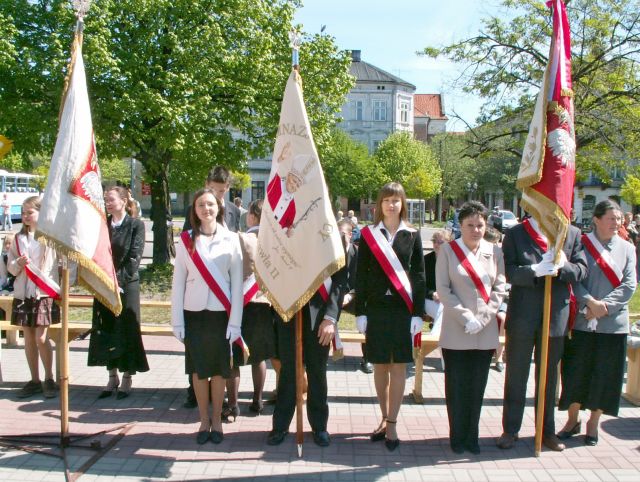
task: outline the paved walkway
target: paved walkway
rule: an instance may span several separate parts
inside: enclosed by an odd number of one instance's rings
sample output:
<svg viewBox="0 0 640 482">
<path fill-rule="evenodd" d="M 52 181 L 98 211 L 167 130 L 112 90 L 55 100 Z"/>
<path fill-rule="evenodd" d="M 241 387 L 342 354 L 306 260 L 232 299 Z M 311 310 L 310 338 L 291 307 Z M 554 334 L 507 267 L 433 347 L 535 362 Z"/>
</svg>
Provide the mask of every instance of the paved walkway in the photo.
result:
<svg viewBox="0 0 640 482">
<path fill-rule="evenodd" d="M 280 447 L 269 447 L 266 443 L 273 408 L 269 405 L 262 416 L 251 416 L 248 410 L 251 394 L 250 368 L 243 366 L 241 385 L 241 415 L 236 422 L 224 425 L 225 439 L 221 445 L 196 445 L 197 411 L 182 408 L 186 385 L 181 344 L 169 337 L 145 337 L 151 371 L 135 376 L 133 394 L 125 400 L 95 398 L 106 381 L 105 369 L 86 367 L 87 341 L 72 342 L 70 354 L 70 425 L 72 434 L 90 434 L 129 422 L 137 422 L 128 433 L 81 477 L 81 481 L 102 480 L 186 480 L 325 481 L 415 480 L 460 481 L 640 481 L 640 409 L 623 402 L 620 418 L 603 417 L 599 446 L 587 449 L 579 436 L 569 442 L 569 447 L 563 454 L 544 451 L 539 458 L 533 457 L 533 410 L 531 397 L 527 408 L 520 441 L 512 451 L 500 451 L 493 443 L 501 431 L 501 413 L 503 374 L 491 370 L 480 427 L 482 453 L 478 456 L 454 454 L 448 447 L 448 425 L 443 389 L 443 374 L 436 359 L 428 358 L 425 368 L 424 389 L 426 405 L 415 405 L 408 395 L 414 382 L 412 368 L 408 371 L 406 396 L 397 425 L 402 442 L 398 451 L 389 454 L 382 443 L 371 444 L 367 436 L 379 422 L 372 376 L 358 372 L 359 345 L 347 345 L 347 358 L 336 362 L 330 361 L 328 369 L 330 408 L 329 428 L 333 442 L 329 448 L 316 447 L 307 431 L 302 459 L 297 459 L 294 438 L 291 434 Z M 23 349 L 6 347 L 2 350 L 4 383 L 0 384 L 0 434 L 59 433 L 59 400 L 36 397 L 28 401 L 17 400 L 12 392 L 28 379 Z M 55 458 L 0 448 L 0 480 L 64 480 L 62 461 Z M 85 449 L 71 448 L 67 451 L 71 469 L 77 471 L 94 453 Z M 267 395 L 274 385 L 274 372 L 269 369 L 266 387 Z M 114 434 L 99 437 L 104 446 Z M 556 418 L 559 427 L 565 419 L 562 414 Z M 530 382 L 529 397 L 533 395 Z"/>
</svg>

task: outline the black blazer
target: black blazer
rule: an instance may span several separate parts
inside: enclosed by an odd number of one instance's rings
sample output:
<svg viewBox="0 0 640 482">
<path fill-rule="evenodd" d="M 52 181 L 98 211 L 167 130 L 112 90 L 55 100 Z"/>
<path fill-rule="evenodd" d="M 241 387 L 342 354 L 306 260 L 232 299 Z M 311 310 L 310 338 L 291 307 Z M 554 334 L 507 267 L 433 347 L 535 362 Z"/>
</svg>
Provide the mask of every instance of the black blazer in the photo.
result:
<svg viewBox="0 0 640 482">
<path fill-rule="evenodd" d="M 127 284 L 139 280 L 139 276 L 138 271 L 145 244 L 145 232 L 144 223 L 139 219 L 127 215 L 120 226 L 115 228 L 111 227 L 111 216 L 108 220 L 111 245 L 113 260 L 119 286 L 123 287 Z"/>
<path fill-rule="evenodd" d="M 433 300 L 433 295 L 436 291 L 436 254 L 434 250 L 424 256 L 426 285 L 426 299 Z"/>
<path fill-rule="evenodd" d="M 305 322 L 310 321 L 312 330 L 321 323 L 325 316 L 329 316 L 338 322 L 341 310 L 341 304 L 344 297 L 344 293 L 348 278 L 347 271 L 347 266 L 345 266 L 332 275 L 332 284 L 329 293 L 329 297 L 325 303 L 320 294 L 316 291 L 310 300 L 305 306 L 303 310 L 303 314 Z"/>
<path fill-rule="evenodd" d="M 356 284 L 356 316 L 367 315 L 367 306 L 374 306 L 383 298 L 389 289 L 392 293 L 397 293 L 376 259 L 364 238 L 362 238 L 358 249 Z M 403 229 L 396 234 L 392 247 L 408 275 L 412 287 L 413 307 L 412 316 L 424 317 L 424 302 L 426 289 L 423 250 L 422 243 L 419 231 L 410 232 Z"/>
<path fill-rule="evenodd" d="M 543 253 L 526 231 L 521 223 L 506 231 L 502 247 L 504 255 L 506 278 L 511 285 L 511 289 L 507 311 L 507 322 L 505 327 L 507 334 L 521 336 L 534 336 L 542 324 L 545 279 L 536 277 L 531 265 L 541 262 Z M 581 245 L 581 232 L 576 228 L 570 225 L 563 249 L 568 261 L 552 281 L 552 291 L 550 333 L 550 337 L 561 337 L 566 335 L 568 331 L 569 303 L 569 283 L 575 284 L 585 279 L 588 273 L 586 258 Z"/>
</svg>

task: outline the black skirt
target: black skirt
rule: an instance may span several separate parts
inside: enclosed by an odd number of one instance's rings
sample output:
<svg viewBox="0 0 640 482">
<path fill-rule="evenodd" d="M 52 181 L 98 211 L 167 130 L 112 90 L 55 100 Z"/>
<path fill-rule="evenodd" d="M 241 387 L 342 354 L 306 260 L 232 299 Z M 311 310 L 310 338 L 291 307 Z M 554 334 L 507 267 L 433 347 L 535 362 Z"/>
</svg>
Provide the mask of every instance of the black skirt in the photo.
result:
<svg viewBox="0 0 640 482">
<path fill-rule="evenodd" d="M 250 356 L 246 364 L 256 364 L 274 357 L 276 353 L 275 331 L 273 313 L 270 305 L 266 303 L 258 303 L 250 302 L 243 308 L 242 329 L 242 336 L 249 349 Z M 234 344 L 234 366 L 240 366 L 245 364 L 242 351 Z"/>
<path fill-rule="evenodd" d="M 214 311 L 204 310 L 196 312 L 184 310 L 185 332 L 185 374 L 197 373 L 199 379 L 206 379 L 215 376 L 230 377 L 231 361 L 229 342 L 226 336 L 228 321 L 228 314 L 224 311 Z"/>
<path fill-rule="evenodd" d="M 410 331 L 410 324 L 411 316 L 404 302 L 399 295 L 394 294 L 385 296 L 381 301 L 373 306 L 367 306 L 367 327 L 366 334 L 367 356 L 368 361 L 374 364 L 403 363 L 409 363 L 413 361 L 412 339 Z"/>
<path fill-rule="evenodd" d="M 117 369 L 122 372 L 136 373 L 149 371 L 149 367 L 142 339 L 140 328 L 140 315 L 139 282 L 135 281 L 124 286 L 124 293 L 120 294 L 122 305 L 122 313 L 116 317 L 108 308 L 98 301 L 94 300 L 93 308 L 92 327 L 88 353 L 88 366 L 104 366 L 108 369 Z"/>
<path fill-rule="evenodd" d="M 567 410 L 572 403 L 581 403 L 581 409 L 596 410 L 602 410 L 604 414 L 617 417 L 619 409 L 621 392 L 623 384 L 627 345 L 627 334 L 607 334 L 574 330 L 571 339 L 566 339 L 562 365 L 562 392 L 559 404 L 559 410 Z"/>
</svg>

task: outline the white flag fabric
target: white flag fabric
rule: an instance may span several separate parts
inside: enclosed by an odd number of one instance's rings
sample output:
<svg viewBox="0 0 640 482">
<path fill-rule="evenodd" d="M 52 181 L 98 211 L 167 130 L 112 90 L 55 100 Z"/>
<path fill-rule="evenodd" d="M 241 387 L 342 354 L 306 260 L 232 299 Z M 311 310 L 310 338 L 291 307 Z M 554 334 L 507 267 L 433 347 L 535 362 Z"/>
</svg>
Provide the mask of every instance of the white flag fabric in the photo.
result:
<svg viewBox="0 0 640 482">
<path fill-rule="evenodd" d="M 287 82 L 283 100 L 266 197 L 263 207 L 259 232 L 255 271 L 261 290 L 265 293 L 280 316 L 287 322 L 313 296 L 325 279 L 342 267 L 345 262 L 344 251 L 332 210 L 322 170 L 313 139 L 303 99 L 302 80 L 297 71 L 293 70 Z"/>
<path fill-rule="evenodd" d="M 78 281 L 95 293 L 95 297 L 117 315 L 122 309 L 112 256 L 104 203 L 100 171 L 98 166 L 82 52 L 82 33 L 76 33 L 73 44 L 71 60 L 62 101 L 59 130 L 39 217 L 37 234 L 38 240 L 53 247 L 78 265 Z"/>
</svg>

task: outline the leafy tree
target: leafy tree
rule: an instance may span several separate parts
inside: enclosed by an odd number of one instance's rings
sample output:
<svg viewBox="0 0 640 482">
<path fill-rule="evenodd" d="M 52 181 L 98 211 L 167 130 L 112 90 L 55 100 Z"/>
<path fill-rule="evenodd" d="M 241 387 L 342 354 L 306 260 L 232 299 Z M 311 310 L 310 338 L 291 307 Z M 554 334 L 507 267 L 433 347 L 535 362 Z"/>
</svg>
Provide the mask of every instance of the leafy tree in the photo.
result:
<svg viewBox="0 0 640 482">
<path fill-rule="evenodd" d="M 607 163 L 624 163 L 624 159 L 637 158 L 639 150 L 637 141 L 640 131 L 640 78 L 639 73 L 640 3 L 636 0 L 573 0 L 567 6 L 572 38 L 572 74 L 576 114 L 577 158 L 579 171 L 602 170 Z M 456 82 L 464 91 L 483 97 L 486 101 L 477 123 L 482 124 L 499 119 L 503 121 L 490 129 L 473 129 L 475 138 L 470 144 L 472 156 L 493 151 L 494 158 L 509 156 L 520 157 L 532 115 L 533 105 L 547 62 L 552 29 L 550 10 L 539 0 L 503 0 L 503 7 L 485 18 L 478 34 L 443 47 L 426 47 L 423 52 L 430 57 L 444 56 L 465 68 Z"/>
<path fill-rule="evenodd" d="M 433 152 L 437 159 L 442 172 L 442 184 L 441 193 L 443 198 L 451 201 L 465 196 L 466 192 L 465 185 L 469 182 L 477 182 L 476 161 L 469 156 L 467 151 L 469 134 L 451 133 L 443 133 L 434 137 L 430 145 Z"/>
<path fill-rule="evenodd" d="M 231 188 L 238 190 L 243 190 L 249 187 L 251 182 L 250 174 L 244 172 L 232 171 L 232 177 Z"/>
<path fill-rule="evenodd" d="M 640 176 L 633 174 L 627 174 L 626 178 L 623 185 L 621 189 L 621 198 L 631 205 L 640 205 Z"/>
<path fill-rule="evenodd" d="M 408 197 L 426 199 L 432 198 L 439 193 L 442 185 L 442 171 L 429 146 L 415 139 L 408 132 L 396 132 L 383 141 L 378 147 L 374 155 L 374 159 L 380 173 L 381 183 L 395 181 L 399 182 L 404 186 Z"/>
<path fill-rule="evenodd" d="M 94 3 L 85 21 L 84 53 L 99 159 L 134 156 L 144 167 L 144 181 L 150 184 L 154 239 L 153 262 L 168 262 L 172 238 L 167 226 L 170 217 L 169 182 L 173 191 L 194 190 L 202 184 L 209 169 L 217 163 L 242 172 L 248 159 L 268 155 L 275 136 L 284 86 L 290 71 L 289 33 L 298 1 L 280 0 L 103 0 Z M 32 1 L 0 0 L 0 42 L 8 43 L 8 54 L 0 53 L 0 104 L 9 107 L 0 120 L 0 129 L 16 141 L 16 149 L 25 153 L 53 149 L 61 90 L 75 20 L 67 0 Z M 324 35 L 306 36 L 301 51 L 301 73 L 305 83 L 305 97 L 316 139 L 324 139 L 352 83 L 348 71 L 350 57 L 337 49 L 333 38 Z"/>
<path fill-rule="evenodd" d="M 371 185 L 377 185 L 375 165 L 366 145 L 353 139 L 344 131 L 337 129 L 333 129 L 328 137 L 323 143 L 318 145 L 319 155 L 325 178 L 331 198 L 335 202 L 340 195 L 349 198 L 362 198 L 367 196 L 371 190 Z"/>
</svg>

